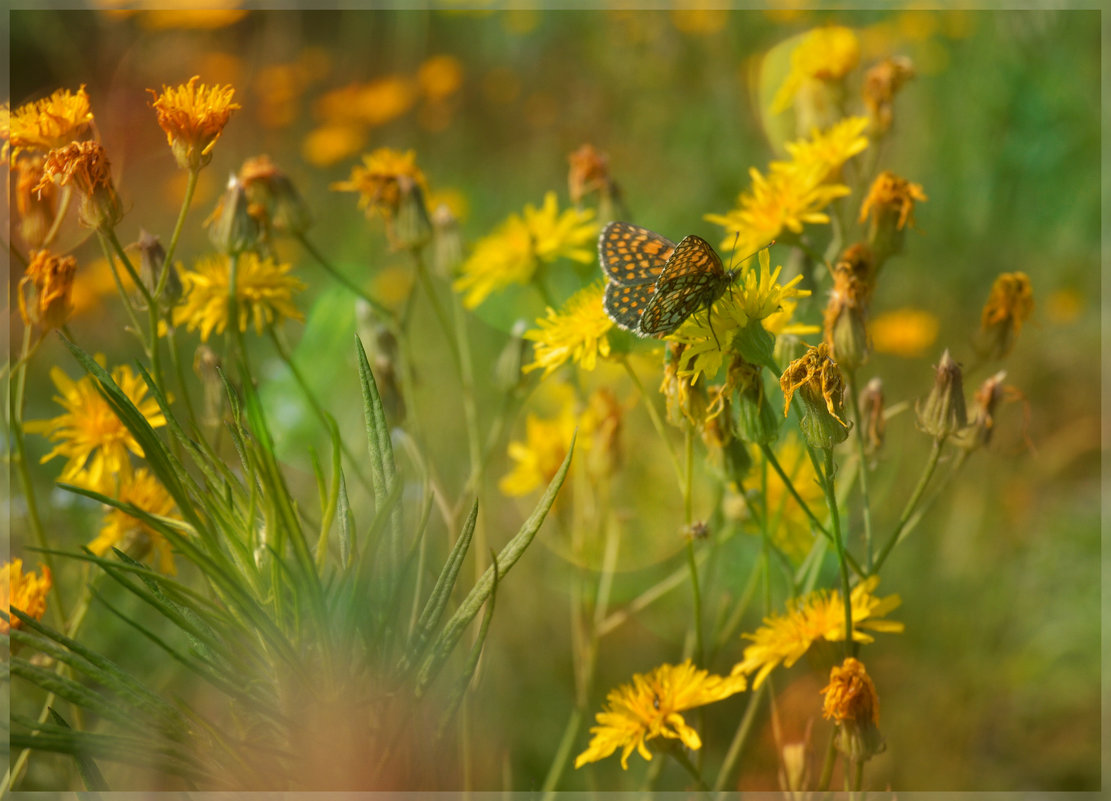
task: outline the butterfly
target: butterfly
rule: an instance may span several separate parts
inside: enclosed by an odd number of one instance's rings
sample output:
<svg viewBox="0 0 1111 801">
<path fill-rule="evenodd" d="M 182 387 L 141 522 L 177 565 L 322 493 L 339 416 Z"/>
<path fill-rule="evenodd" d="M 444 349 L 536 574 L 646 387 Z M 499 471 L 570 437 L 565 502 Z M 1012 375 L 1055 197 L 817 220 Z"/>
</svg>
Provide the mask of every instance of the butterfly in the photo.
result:
<svg viewBox="0 0 1111 801">
<path fill-rule="evenodd" d="M 669 334 L 701 308 L 709 308 L 726 290 L 739 270 L 725 270 L 719 256 L 705 240 L 695 235 L 686 236 L 678 245 L 649 230 L 626 222 L 614 221 L 604 229 L 599 240 L 600 263 L 609 281 L 605 289 L 604 309 L 616 324 L 641 336 Z"/>
</svg>

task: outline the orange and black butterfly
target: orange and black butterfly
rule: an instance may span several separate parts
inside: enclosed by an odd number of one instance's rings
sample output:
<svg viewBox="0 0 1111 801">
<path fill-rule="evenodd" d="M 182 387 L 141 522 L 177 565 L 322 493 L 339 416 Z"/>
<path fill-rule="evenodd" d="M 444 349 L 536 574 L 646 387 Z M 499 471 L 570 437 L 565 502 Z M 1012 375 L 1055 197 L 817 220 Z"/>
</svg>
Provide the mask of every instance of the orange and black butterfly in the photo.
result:
<svg viewBox="0 0 1111 801">
<path fill-rule="evenodd" d="M 664 335 L 673 331 L 701 307 L 709 308 L 726 290 L 737 274 L 737 270 L 726 271 L 719 256 L 705 240 L 695 235 L 686 236 L 678 245 L 652 231 L 629 223 L 617 221 L 609 224 L 600 235 L 599 249 L 602 268 L 609 281 L 605 289 L 604 306 L 607 313 L 616 324 L 641 336 Z"/>
</svg>

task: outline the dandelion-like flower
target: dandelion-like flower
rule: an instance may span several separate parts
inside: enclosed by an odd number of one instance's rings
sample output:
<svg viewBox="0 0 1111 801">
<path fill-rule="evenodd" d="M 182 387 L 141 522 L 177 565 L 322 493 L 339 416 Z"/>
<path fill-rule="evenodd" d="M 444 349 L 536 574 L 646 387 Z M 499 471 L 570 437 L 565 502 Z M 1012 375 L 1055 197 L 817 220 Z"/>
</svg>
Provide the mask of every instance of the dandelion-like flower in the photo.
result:
<svg viewBox="0 0 1111 801">
<path fill-rule="evenodd" d="M 826 170 L 822 180 L 831 181 L 838 177 L 841 166 L 851 158 L 867 149 L 869 142 L 863 132 L 867 129 L 868 121 L 866 117 L 848 117 L 831 126 L 827 131 L 813 131 L 810 138 L 787 143 L 783 146 L 791 156 L 791 161 L 771 163 L 772 170 L 804 169 L 813 165 L 823 165 Z"/>
<path fill-rule="evenodd" d="M 692 751 L 701 748 L 701 740 L 697 732 L 686 723 L 680 712 L 719 701 L 744 690 L 746 686 L 743 675 L 719 676 L 697 669 L 689 659 L 679 665 L 663 664 L 645 675 L 634 674 L 632 683 L 622 685 L 608 693 L 603 711 L 596 715 L 597 726 L 591 727 L 592 739 L 587 749 L 576 757 L 575 768 L 606 758 L 620 748 L 622 769 L 627 769 L 628 758 L 635 749 L 648 762 L 653 756 L 645 743 L 657 737 L 677 740 Z"/>
<path fill-rule="evenodd" d="M 585 370 L 594 370 L 599 356 L 605 358 L 610 354 L 610 344 L 606 333 L 614 326 L 603 307 L 604 286 L 595 283 L 577 292 L 569 298 L 559 311 L 547 308 L 546 317 L 537 319 L 538 328 L 525 331 L 524 338 L 534 341 L 534 362 L 523 368 L 526 372 L 543 367 L 545 377 L 570 359 Z"/>
<path fill-rule="evenodd" d="M 46 610 L 46 596 L 52 586 L 52 575 L 48 567 L 40 565 L 41 575 L 37 576 L 33 573 L 23 574 L 23 560 L 16 558 L 0 567 L 0 609 L 10 616 L 10 608 L 14 608 L 37 620 L 41 619 Z M 23 622 L 11 615 L 10 622 L 0 619 L 0 634 L 8 634 L 11 628 L 20 628 Z"/>
<path fill-rule="evenodd" d="M 71 293 L 76 272 L 76 259 L 71 256 L 58 256 L 46 250 L 38 250 L 31 253 L 31 260 L 20 283 L 18 292 L 20 313 L 26 325 L 36 324 L 44 331 L 52 330 L 64 325 L 72 312 Z"/>
<path fill-rule="evenodd" d="M 92 141 L 71 143 L 53 150 L 47 155 L 43 168 L 43 175 L 35 190 L 41 190 L 53 181 L 64 187 L 72 182 L 82 195 L 82 204 L 79 211 L 79 222 L 90 228 L 106 229 L 115 226 L 123 216 L 123 207 L 112 180 L 110 163 L 105 150 L 99 143 Z"/>
<path fill-rule="evenodd" d="M 982 310 L 981 327 L 976 345 L 981 355 L 987 358 L 1003 358 L 1013 349 L 1014 343 L 1024 323 L 1034 312 L 1034 295 L 1029 279 L 1024 272 L 1002 273 L 994 281 L 989 297 Z"/>
<path fill-rule="evenodd" d="M 772 102 L 772 112 L 777 114 L 788 109 L 798 93 L 809 83 L 838 81 L 858 65 L 860 57 L 860 45 L 855 33 L 847 27 L 831 25 L 813 30 L 806 34 L 792 52 L 790 70 Z"/>
<path fill-rule="evenodd" d="M 395 218 L 400 208 L 404 186 L 416 184 L 427 195 L 427 183 L 421 170 L 417 167 L 415 152 L 410 150 L 403 153 L 387 148 L 381 148 L 363 156 L 363 165 L 353 167 L 349 180 L 333 183 L 330 188 L 334 191 L 355 192 L 359 193 L 358 207 L 364 210 L 368 217 L 377 215 L 387 220 Z"/>
<path fill-rule="evenodd" d="M 682 375 L 690 376 L 692 383 L 701 373 L 712 379 L 720 370 L 725 354 L 716 342 L 731 342 L 736 334 L 753 322 L 760 323 L 781 310 L 785 303 L 811 295 L 810 291 L 798 288 L 803 276 L 796 276 L 783 285 L 777 282 L 783 266 L 771 270 L 769 249 L 765 248 L 759 252 L 756 265 L 743 266 L 737 282 L 712 308 L 709 315 L 693 315 L 669 338 L 684 344 Z"/>
<path fill-rule="evenodd" d="M 102 555 L 113 547 L 124 548 L 131 545 L 137 551 L 133 555 L 140 557 L 149 551 L 161 572 L 170 575 L 176 574 L 172 551 L 168 542 L 164 536 L 144 522 L 119 508 L 111 507 L 106 513 L 103 525 L 97 537 L 87 545 L 95 555 Z M 149 514 L 162 517 L 174 516 L 175 503 L 169 493 L 157 478 L 144 466 L 135 471 L 127 480 L 121 481 L 115 497 L 121 502 L 128 503 Z"/>
<path fill-rule="evenodd" d="M 468 308 L 475 308 L 494 292 L 512 284 L 527 284 L 542 266 L 563 258 L 586 264 L 597 258 L 593 246 L 598 234 L 593 210 L 559 209 L 555 192 L 548 192 L 539 208 L 527 204 L 522 215 L 513 214 L 492 234 L 480 240 L 471 255 L 461 266 L 461 275 L 454 283 L 455 290 L 464 294 L 463 304 Z"/>
<path fill-rule="evenodd" d="M 156 111 L 159 125 L 167 135 L 167 140 L 180 167 L 194 172 L 211 162 L 213 148 L 234 111 L 242 107 L 232 101 L 235 89 L 230 86 L 198 84 L 199 76 L 193 76 L 187 83 L 172 87 L 164 85 L 161 95 L 148 88 L 154 99 L 151 104 Z"/>
<path fill-rule="evenodd" d="M 40 460 L 45 462 L 62 455 L 68 459 L 60 477 L 61 481 L 108 493 L 114 491 L 110 483 L 118 477 L 123 481 L 131 475 L 130 453 L 143 458 L 143 450 L 97 389 L 93 378 L 87 375 L 75 382 L 56 366 L 51 371 L 51 378 L 60 394 L 54 399 L 66 410 L 64 414 L 49 420 L 28 421 L 25 431 L 42 434 L 58 444 Z M 112 369 L 111 378 L 152 427 L 164 426 L 166 421 L 155 399 L 147 396 L 148 388 L 143 378 L 125 364 Z"/>
<path fill-rule="evenodd" d="M 820 640 L 836 642 L 845 640 L 845 620 L 844 605 L 838 590 L 817 591 L 800 600 L 789 603 L 786 615 L 773 615 L 764 619 L 764 624 L 753 634 L 743 634 L 753 643 L 746 647 L 741 662 L 734 666 L 732 674 L 750 675 L 755 672 L 753 688 L 758 688 L 769 674 L 780 664 L 788 668 L 804 655 L 813 643 Z M 880 599 L 873 594 L 879 582 L 879 576 L 872 576 L 857 585 L 851 592 L 852 635 L 854 642 L 869 643 L 875 640 L 868 631 L 898 633 L 905 629 L 902 623 L 882 619 L 902 602 L 897 594 Z"/>
<path fill-rule="evenodd" d="M 61 88 L 47 98 L 18 107 L 10 116 L 10 135 L 11 159 L 15 159 L 22 150 L 27 149 L 45 153 L 74 141 L 85 139 L 92 131 L 93 118 L 87 94 L 83 84 L 76 93 Z"/>
<path fill-rule="evenodd" d="M 293 295 L 307 286 L 297 278 L 288 274 L 293 267 L 287 263 L 279 263 L 269 258 L 264 259 L 251 252 L 239 254 L 236 281 L 237 327 L 244 332 L 252 321 L 256 332 L 262 333 L 264 326 L 275 324 L 285 318 L 303 320 L 303 315 L 292 302 Z M 193 270 L 183 272 L 181 277 L 184 290 L 183 303 L 174 309 L 174 325 L 187 325 L 188 331 L 199 329 L 202 341 L 206 341 L 213 331 L 221 334 L 228 325 L 228 301 L 231 261 L 226 255 L 216 255 L 200 259 Z"/>
</svg>

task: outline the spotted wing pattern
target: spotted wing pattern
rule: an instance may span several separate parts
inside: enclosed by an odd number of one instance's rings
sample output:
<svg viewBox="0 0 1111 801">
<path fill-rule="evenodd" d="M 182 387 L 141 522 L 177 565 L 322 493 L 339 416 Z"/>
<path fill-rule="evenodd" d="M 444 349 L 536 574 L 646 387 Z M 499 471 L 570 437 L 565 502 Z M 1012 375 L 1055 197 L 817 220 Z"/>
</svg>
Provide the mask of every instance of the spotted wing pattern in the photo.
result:
<svg viewBox="0 0 1111 801">
<path fill-rule="evenodd" d="M 616 221 L 606 226 L 599 239 L 599 256 L 602 269 L 608 280 L 604 296 L 604 308 L 610 318 L 619 326 L 639 334 L 638 328 L 642 314 L 653 296 L 656 283 L 675 248 L 673 242 L 647 229 L 626 222 Z"/>
<path fill-rule="evenodd" d="M 733 273 L 725 271 L 720 258 L 707 241 L 691 234 L 681 241 L 668 260 L 655 285 L 655 290 L 640 318 L 639 331 L 642 335 L 665 334 L 673 331 L 700 308 L 709 307 L 723 294 L 733 277 Z"/>
</svg>

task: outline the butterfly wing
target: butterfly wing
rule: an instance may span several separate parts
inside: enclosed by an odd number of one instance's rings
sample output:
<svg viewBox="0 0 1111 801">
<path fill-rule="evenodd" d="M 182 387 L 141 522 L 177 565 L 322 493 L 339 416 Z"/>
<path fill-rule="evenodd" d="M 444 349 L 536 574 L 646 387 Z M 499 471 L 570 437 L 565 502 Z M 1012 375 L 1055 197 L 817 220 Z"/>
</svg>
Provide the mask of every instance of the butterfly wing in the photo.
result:
<svg viewBox="0 0 1111 801">
<path fill-rule="evenodd" d="M 642 336 L 638 326 L 641 320 L 641 316 L 655 293 L 654 283 L 625 284 L 609 281 L 605 288 L 603 304 L 607 315 L 620 327 Z"/>
<path fill-rule="evenodd" d="M 721 293 L 727 284 L 725 271 L 720 258 L 709 244 L 699 236 L 691 235 L 681 241 L 667 262 L 656 283 L 655 289 L 640 319 L 640 331 L 644 334 L 665 334 L 673 331 L 701 307 L 711 304 Z"/>
<path fill-rule="evenodd" d="M 611 283 L 622 285 L 655 284 L 676 247 L 673 242 L 645 228 L 625 222 L 615 221 L 606 226 L 599 237 L 599 256 L 602 270 Z"/>
</svg>

